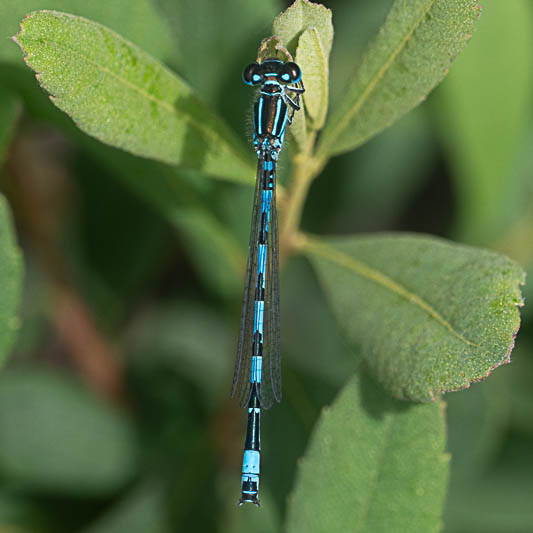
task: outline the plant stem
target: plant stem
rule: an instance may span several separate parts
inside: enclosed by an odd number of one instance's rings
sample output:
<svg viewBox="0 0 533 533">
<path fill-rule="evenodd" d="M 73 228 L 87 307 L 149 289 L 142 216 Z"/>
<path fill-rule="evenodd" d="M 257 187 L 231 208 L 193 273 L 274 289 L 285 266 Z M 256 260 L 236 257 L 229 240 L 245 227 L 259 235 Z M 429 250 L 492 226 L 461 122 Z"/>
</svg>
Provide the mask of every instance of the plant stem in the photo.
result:
<svg viewBox="0 0 533 533">
<path fill-rule="evenodd" d="M 280 236 L 280 260 L 282 264 L 284 260 L 294 248 L 295 243 L 295 239 L 299 233 L 299 227 L 305 201 L 311 184 L 313 180 L 323 168 L 323 164 L 322 160 L 317 160 L 313 155 L 314 143 L 315 145 L 316 132 L 312 132 L 309 136 L 307 144 L 304 150 L 296 155 L 293 160 L 293 177 L 289 188 L 287 194 Z"/>
</svg>

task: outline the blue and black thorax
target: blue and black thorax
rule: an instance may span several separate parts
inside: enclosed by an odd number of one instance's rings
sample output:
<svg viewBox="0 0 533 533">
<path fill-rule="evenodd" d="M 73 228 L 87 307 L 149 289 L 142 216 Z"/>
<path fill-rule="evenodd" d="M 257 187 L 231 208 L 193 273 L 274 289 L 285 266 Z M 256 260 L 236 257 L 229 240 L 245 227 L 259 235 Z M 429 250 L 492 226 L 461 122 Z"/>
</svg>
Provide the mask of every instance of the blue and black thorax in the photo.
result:
<svg viewBox="0 0 533 533">
<path fill-rule="evenodd" d="M 260 86 L 260 93 L 254 107 L 254 134 L 253 141 L 259 158 L 266 159 L 268 154 L 275 161 L 283 144 L 285 131 L 287 124 L 291 124 L 294 112 L 300 109 L 299 100 L 299 95 L 304 92 L 301 82 L 301 71 L 299 66 L 292 62 L 284 62 L 278 59 L 269 58 L 260 63 L 253 63 L 247 66 L 243 73 L 243 79 L 246 84 L 253 86 Z M 288 92 L 293 92 L 294 99 L 289 96 Z"/>
</svg>

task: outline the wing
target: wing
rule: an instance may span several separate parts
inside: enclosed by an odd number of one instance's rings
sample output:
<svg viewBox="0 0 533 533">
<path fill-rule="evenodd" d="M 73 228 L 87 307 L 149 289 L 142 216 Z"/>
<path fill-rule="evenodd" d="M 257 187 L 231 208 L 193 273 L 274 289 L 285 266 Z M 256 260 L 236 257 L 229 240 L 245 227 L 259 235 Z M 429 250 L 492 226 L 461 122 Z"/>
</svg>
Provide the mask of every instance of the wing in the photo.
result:
<svg viewBox="0 0 533 533">
<path fill-rule="evenodd" d="M 250 385 L 254 316 L 255 287 L 257 278 L 258 262 L 258 248 L 257 244 L 261 213 L 261 194 L 260 189 L 263 161 L 259 158 L 253 205 L 250 237 L 249 250 L 243 298 L 243 303 L 237 353 L 231 397 L 238 396 L 241 407 L 245 407 L 249 400 L 251 387 Z"/>
<path fill-rule="evenodd" d="M 270 230 L 268 236 L 267 269 L 264 320 L 263 370 L 260 394 L 261 406 L 266 409 L 271 407 L 274 401 L 281 402 L 281 363 L 280 340 L 280 316 L 279 285 L 279 260 L 278 237 L 278 226 L 276 204 L 276 178 L 274 182 L 271 204 Z"/>
</svg>

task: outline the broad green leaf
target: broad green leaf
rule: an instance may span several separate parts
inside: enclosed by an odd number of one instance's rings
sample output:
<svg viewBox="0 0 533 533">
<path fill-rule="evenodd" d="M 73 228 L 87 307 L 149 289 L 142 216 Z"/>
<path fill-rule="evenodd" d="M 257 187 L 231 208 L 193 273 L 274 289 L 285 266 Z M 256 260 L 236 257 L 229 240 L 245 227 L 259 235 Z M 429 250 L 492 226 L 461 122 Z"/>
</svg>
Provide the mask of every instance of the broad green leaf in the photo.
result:
<svg viewBox="0 0 533 533">
<path fill-rule="evenodd" d="M 309 28 L 303 32 L 298 42 L 295 59 L 301 68 L 303 73 L 306 91 L 303 96 L 305 104 L 305 109 L 310 119 L 310 127 L 315 130 L 321 129 L 325 122 L 328 104 L 328 81 L 329 77 L 328 66 L 328 59 L 325 55 L 317 30 L 313 28 Z"/>
<path fill-rule="evenodd" d="M 30 14 L 22 23 L 16 40 L 23 50 L 27 64 L 36 71 L 39 82 L 50 93 L 53 103 L 71 117 L 80 129 L 106 143 L 138 155 L 197 170 L 207 174 L 236 181 L 249 182 L 255 171 L 255 166 L 233 134 L 194 93 L 189 86 L 155 59 L 108 28 L 83 18 L 53 11 L 41 11 Z"/>
<path fill-rule="evenodd" d="M 332 14 L 331 10 L 320 4 L 311 2 L 307 0 L 296 0 L 293 4 L 276 18 L 273 23 L 273 34 L 279 37 L 284 45 L 293 53 L 296 49 L 299 38 L 304 31 L 310 28 L 314 28 L 318 35 L 325 57 L 329 58 L 333 40 L 333 35 Z"/>
<path fill-rule="evenodd" d="M 17 96 L 13 93 L 0 86 L 0 165 L 2 164 L 7 151 L 7 146 L 9 143 L 15 124 L 18 113 L 19 105 Z"/>
<path fill-rule="evenodd" d="M 445 452 L 445 429 L 443 407 L 437 404 L 411 405 L 392 399 L 369 379 L 354 378 L 348 383 L 332 406 L 324 411 L 312 435 L 308 449 L 300 465 L 294 491 L 290 498 L 287 523 L 289 533 L 309 533 L 329 531 L 348 531 L 356 533 L 439 532 L 446 489 L 449 459 Z"/>
<path fill-rule="evenodd" d="M 173 46 L 167 21 L 160 14 L 154 5 L 152 0 L 137 0 L 133 2 L 126 0 L 115 0 L 111 2 L 104 0 L 92 0 L 88 2 L 84 0 L 1 0 L 0 5 L 0 60 L 14 64 L 20 64 L 20 54 L 16 47 L 8 41 L 19 29 L 20 20 L 28 13 L 42 9 L 51 9 L 59 11 L 66 11 L 72 14 L 85 17 L 108 26 L 154 56 L 162 60 L 167 59 L 173 52 Z"/>
<path fill-rule="evenodd" d="M 468 387 L 471 382 L 485 378 L 497 367 L 508 362 L 520 321 L 518 307 L 523 304 L 519 287 L 524 281 L 524 273 L 516 263 L 496 253 L 454 244 L 433 237 L 404 234 L 386 234 L 378 236 L 350 237 L 308 241 L 305 250 L 315 268 L 334 311 L 350 342 L 359 349 L 373 375 L 396 397 L 418 401 L 434 400 L 440 393 Z"/>
<path fill-rule="evenodd" d="M 324 130 L 317 154 L 323 158 L 353 149 L 362 144 L 394 122 L 422 101 L 434 87 L 447 73 L 451 63 L 466 45 L 480 12 L 476 0 L 395 0 L 384 24 L 365 55 L 348 86 L 345 97 L 334 111 Z"/>
<path fill-rule="evenodd" d="M 104 495 L 117 489 L 130 480 L 135 471 L 136 451 L 134 433 L 128 420 L 96 400 L 78 386 L 64 378 L 46 371 L 9 371 L 0 375 L 0 472 L 3 479 L 35 491 L 74 495 Z"/>
<path fill-rule="evenodd" d="M 530 183 L 531 172 L 529 168 L 523 177 L 518 170 L 518 161 L 524 160 L 523 149 L 530 153 L 530 139 L 525 138 L 532 119 L 531 95 L 533 91 L 533 11 L 530 0 L 516 0 L 511 2 L 483 1 L 483 12 L 473 41 L 457 61 L 448 78 L 439 90 L 440 116 L 444 132 L 444 141 L 450 153 L 458 208 L 456 228 L 462 239 L 479 243 L 493 242 L 521 213 L 524 195 L 524 178 Z"/>
<path fill-rule="evenodd" d="M 16 243 L 8 205 L 4 197 L 0 193 L 0 365 L 3 363 L 12 344 L 19 326 L 19 321 L 17 314 L 21 298 L 23 269 L 21 253 Z"/>
</svg>

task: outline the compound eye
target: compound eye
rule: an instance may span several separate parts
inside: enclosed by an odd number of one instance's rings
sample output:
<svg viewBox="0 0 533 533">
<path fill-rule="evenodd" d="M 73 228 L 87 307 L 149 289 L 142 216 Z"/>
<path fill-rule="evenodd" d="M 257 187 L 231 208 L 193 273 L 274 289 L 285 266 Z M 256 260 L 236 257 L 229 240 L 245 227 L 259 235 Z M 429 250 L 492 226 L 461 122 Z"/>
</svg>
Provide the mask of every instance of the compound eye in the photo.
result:
<svg viewBox="0 0 533 533">
<path fill-rule="evenodd" d="M 296 63 L 292 62 L 288 62 L 284 64 L 282 71 L 281 76 L 280 75 L 282 81 L 288 83 L 298 83 L 301 79 L 301 69 Z"/>
<path fill-rule="evenodd" d="M 245 68 L 243 72 L 243 81 L 248 85 L 254 85 L 260 83 L 262 80 L 262 76 L 258 71 L 259 65 L 256 63 L 252 63 Z"/>
</svg>

